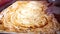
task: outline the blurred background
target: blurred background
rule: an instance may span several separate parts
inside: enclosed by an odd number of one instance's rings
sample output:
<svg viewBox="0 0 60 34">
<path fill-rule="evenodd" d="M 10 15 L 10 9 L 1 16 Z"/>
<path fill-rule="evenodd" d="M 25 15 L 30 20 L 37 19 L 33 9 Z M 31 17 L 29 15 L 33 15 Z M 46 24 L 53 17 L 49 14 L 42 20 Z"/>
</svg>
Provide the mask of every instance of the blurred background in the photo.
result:
<svg viewBox="0 0 60 34">
<path fill-rule="evenodd" d="M 44 1 L 48 3 L 48 5 L 47 8 L 48 6 L 47 12 L 49 12 L 53 13 L 58 22 L 60 23 L 60 0 L 27 0 L 30 1 Z M 20 1 L 18 0 L 0 0 L 0 12 L 9 6 L 16 1 Z M 22 1 L 28 1 L 26 0 L 19 0 Z"/>
</svg>

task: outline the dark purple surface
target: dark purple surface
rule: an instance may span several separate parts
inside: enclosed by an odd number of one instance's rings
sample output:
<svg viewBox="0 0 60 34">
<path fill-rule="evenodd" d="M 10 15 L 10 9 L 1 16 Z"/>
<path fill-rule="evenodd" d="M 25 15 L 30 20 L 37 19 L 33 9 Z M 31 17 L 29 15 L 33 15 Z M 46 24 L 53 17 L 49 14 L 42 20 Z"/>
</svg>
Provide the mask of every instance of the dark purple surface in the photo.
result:
<svg viewBox="0 0 60 34">
<path fill-rule="evenodd" d="M 0 0 L 0 7 L 6 4 L 7 3 L 11 2 L 13 0 Z"/>
<path fill-rule="evenodd" d="M 7 3 L 7 0 L 4 4 L 3 2 L 4 5 L 0 4 L 3 6 L 0 6 L 0 12 L 4 9 L 6 8 L 16 1 L 17 0 L 14 0 L 10 1 L 12 0 L 8 1 Z"/>
<path fill-rule="evenodd" d="M 52 6 L 50 6 L 47 11 L 53 14 L 54 14 L 55 17 L 60 24 L 60 7 Z"/>
</svg>

